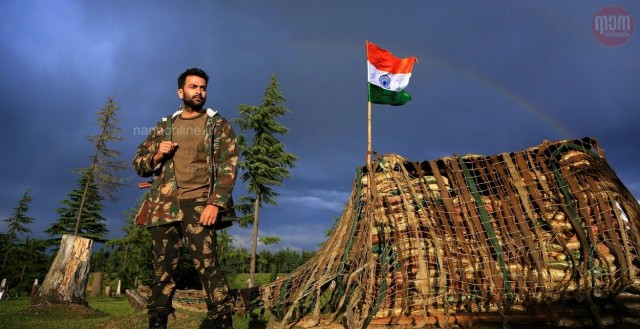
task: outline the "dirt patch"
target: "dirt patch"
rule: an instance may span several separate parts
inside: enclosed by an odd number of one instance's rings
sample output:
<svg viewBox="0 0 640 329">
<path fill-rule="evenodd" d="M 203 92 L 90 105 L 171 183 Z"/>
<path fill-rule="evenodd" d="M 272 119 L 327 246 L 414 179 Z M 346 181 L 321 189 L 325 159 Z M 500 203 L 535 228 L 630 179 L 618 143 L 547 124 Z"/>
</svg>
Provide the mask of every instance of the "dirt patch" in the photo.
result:
<svg viewBox="0 0 640 329">
<path fill-rule="evenodd" d="M 21 314 L 45 318 L 50 317 L 58 318 L 63 317 L 70 320 L 75 319 L 97 318 L 109 316 L 108 314 L 98 310 L 93 309 L 89 307 L 75 304 L 46 304 L 42 305 L 32 306 L 17 313 Z"/>
</svg>

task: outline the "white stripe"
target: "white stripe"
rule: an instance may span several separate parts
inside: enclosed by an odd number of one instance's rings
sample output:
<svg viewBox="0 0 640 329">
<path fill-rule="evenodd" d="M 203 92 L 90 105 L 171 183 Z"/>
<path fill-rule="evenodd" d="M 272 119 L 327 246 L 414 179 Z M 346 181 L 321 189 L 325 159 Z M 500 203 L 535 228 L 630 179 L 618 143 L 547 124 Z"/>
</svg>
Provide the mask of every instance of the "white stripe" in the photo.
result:
<svg viewBox="0 0 640 329">
<path fill-rule="evenodd" d="M 397 92 L 402 90 L 407 87 L 412 73 L 407 73 L 395 74 L 379 70 L 368 61 L 367 60 L 368 72 L 368 82 L 372 84 L 376 85 L 382 88 Z M 383 85 L 383 81 L 387 81 L 387 85 Z"/>
<path fill-rule="evenodd" d="M 210 108 L 208 108 L 207 107 L 206 112 L 209 117 L 212 117 L 218 112 Z M 177 111 L 172 114 L 172 118 L 173 118 L 179 115 L 183 112 L 182 107 L 180 107 Z M 166 121 L 166 119 L 164 116 L 161 120 Z"/>
</svg>

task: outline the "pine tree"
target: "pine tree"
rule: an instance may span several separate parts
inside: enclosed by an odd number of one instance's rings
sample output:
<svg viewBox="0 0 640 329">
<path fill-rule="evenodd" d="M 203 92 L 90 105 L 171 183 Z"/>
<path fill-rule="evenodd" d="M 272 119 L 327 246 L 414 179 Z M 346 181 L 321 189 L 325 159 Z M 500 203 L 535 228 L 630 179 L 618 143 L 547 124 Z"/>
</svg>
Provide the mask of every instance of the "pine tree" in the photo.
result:
<svg viewBox="0 0 640 329">
<path fill-rule="evenodd" d="M 235 261 L 232 256 L 233 252 L 233 240 L 226 229 L 217 232 L 217 247 L 216 249 L 217 255 L 222 271 L 227 274 L 235 273 L 234 265 Z"/>
<path fill-rule="evenodd" d="M 33 282 L 37 279 L 40 279 L 46 275 L 49 261 L 49 259 L 46 253 L 46 241 L 42 239 L 31 239 L 27 237 L 16 245 L 17 252 L 14 258 L 16 263 L 15 270 L 13 277 L 17 278 L 16 287 L 16 296 L 20 296 L 22 292 L 30 293 Z"/>
<path fill-rule="evenodd" d="M 125 183 L 115 174 L 126 167 L 122 162 L 114 160 L 120 155 L 119 151 L 109 148 L 108 143 L 115 141 L 120 141 L 117 113 L 118 109 L 113 99 L 109 98 L 106 106 L 98 112 L 98 125 L 101 132 L 97 135 L 87 137 L 94 144 L 94 152 L 90 159 L 90 165 L 85 169 L 80 170 L 79 188 L 71 192 L 68 200 L 62 201 L 66 206 L 57 210 L 61 218 L 46 232 L 53 236 L 62 234 L 60 247 L 46 276 L 36 298 L 32 299 L 32 305 L 43 305 L 53 303 L 70 303 L 86 305 L 86 289 L 93 241 L 103 242 L 107 232 L 105 221 L 101 214 L 103 197 L 113 201 L 117 200 L 115 192 Z M 72 231 L 69 226 L 71 221 L 74 225 Z"/>
<path fill-rule="evenodd" d="M 259 265 L 258 270 L 259 273 L 266 273 L 269 269 L 269 265 L 273 263 L 273 257 L 272 253 L 268 250 L 265 249 L 260 251 L 257 258 L 257 265 Z"/>
<path fill-rule="evenodd" d="M 14 211 L 13 215 L 2 221 L 8 222 L 8 230 L 4 237 L 4 242 L 5 252 L 1 270 L 0 273 L 0 278 L 4 274 L 6 262 L 9 254 L 12 249 L 19 234 L 29 233 L 32 231 L 26 226 L 31 223 L 35 220 L 35 219 L 26 215 L 29 209 L 29 203 L 33 200 L 29 194 L 31 190 L 27 190 L 23 195 Z"/>
<path fill-rule="evenodd" d="M 266 236 L 259 239 L 264 245 L 268 246 L 277 244 L 281 242 L 281 241 L 280 237 L 276 236 Z"/>
<path fill-rule="evenodd" d="M 253 221 L 253 237 L 251 255 L 250 276 L 251 282 L 255 282 L 255 268 L 258 230 L 259 224 L 259 209 L 265 204 L 277 205 L 275 198 L 279 195 L 273 188 L 282 185 L 283 180 L 290 177 L 288 168 L 294 167 L 296 159 L 295 155 L 285 152 L 284 145 L 275 136 L 288 134 L 289 129 L 279 123 L 275 120 L 290 111 L 283 105 L 286 100 L 281 92 L 275 75 L 272 75 L 268 85 L 261 106 L 255 106 L 243 104 L 238 107 L 241 117 L 234 120 L 242 130 L 251 130 L 254 134 L 249 146 L 244 135 L 239 135 L 238 142 L 241 152 L 241 160 L 238 167 L 243 171 L 241 177 L 243 182 L 248 182 L 247 190 L 254 195 L 241 198 L 237 208 L 242 214 L 241 223 L 247 224 Z"/>
<path fill-rule="evenodd" d="M 101 213 L 104 206 L 102 202 L 105 198 L 111 201 L 117 201 L 116 192 L 118 188 L 124 185 L 121 178 L 116 175 L 118 171 L 127 168 L 122 162 L 114 159 L 121 155 L 119 151 L 109 148 L 108 143 L 123 140 L 119 135 L 121 130 L 118 126 L 120 119 L 117 118 L 118 107 L 113 99 L 109 98 L 105 107 L 97 113 L 98 117 L 97 122 L 100 131 L 98 135 L 88 136 L 89 141 L 93 143 L 94 153 L 90 158 L 90 165 L 86 168 L 76 170 L 80 175 L 79 186 L 68 194 L 68 199 L 62 201 L 65 206 L 56 210 L 60 217 L 46 232 L 52 237 L 57 238 L 64 234 L 79 235 L 100 242 L 105 242 L 104 238 L 108 232 Z"/>
<path fill-rule="evenodd" d="M 85 203 L 89 197 L 90 184 L 96 184 L 99 194 L 113 202 L 117 201 L 116 193 L 119 188 L 125 185 L 120 177 L 117 176 L 117 172 L 127 168 L 123 161 L 113 160 L 120 156 L 120 151 L 109 148 L 108 143 L 123 140 L 119 135 L 121 130 L 118 126 L 120 119 L 117 117 L 118 107 L 113 99 L 109 98 L 106 106 L 97 113 L 98 117 L 97 122 L 100 129 L 100 134 L 87 137 L 94 144 L 94 154 L 90 158 L 91 162 L 88 168 L 79 170 L 82 175 L 87 175 L 90 179 L 85 182 L 86 183 L 77 213 L 74 234 L 78 236 L 83 219 L 82 216 Z"/>
<path fill-rule="evenodd" d="M 135 223 L 135 216 L 143 201 L 142 198 L 126 213 L 127 225 L 121 228 L 125 233 L 124 237 L 110 240 L 105 246 L 113 248 L 112 254 L 116 254 L 119 261 L 112 270 L 118 274 L 118 278 L 122 280 L 124 287 L 130 287 L 134 288 L 141 283 L 150 284 L 152 275 L 151 254 L 149 247 L 151 244 L 151 239 L 150 234 L 146 227 Z"/>
<path fill-rule="evenodd" d="M 61 202 L 65 205 L 55 211 L 59 214 L 59 219 L 50 228 L 44 231 L 53 238 L 49 241 L 54 243 L 64 234 L 70 234 L 79 235 L 102 243 L 106 241 L 105 237 L 108 231 L 105 223 L 105 219 L 102 215 L 103 205 L 103 198 L 98 192 L 98 188 L 93 178 L 85 172 L 80 178 L 78 182 L 78 187 L 68 194 L 68 198 Z M 82 206 L 82 226 L 76 231 L 77 216 Z M 82 202 L 84 196 L 84 204 Z"/>
</svg>

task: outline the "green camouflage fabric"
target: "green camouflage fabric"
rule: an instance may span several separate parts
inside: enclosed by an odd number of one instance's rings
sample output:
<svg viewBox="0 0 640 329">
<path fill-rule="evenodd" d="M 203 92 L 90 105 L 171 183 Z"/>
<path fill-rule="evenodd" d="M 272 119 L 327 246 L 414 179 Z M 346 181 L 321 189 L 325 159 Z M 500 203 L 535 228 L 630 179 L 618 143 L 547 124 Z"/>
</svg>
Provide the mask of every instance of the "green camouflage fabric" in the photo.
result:
<svg viewBox="0 0 640 329">
<path fill-rule="evenodd" d="M 148 227 L 163 225 L 182 220 L 183 214 L 179 206 L 177 186 L 173 166 L 175 162 L 170 158 L 156 168 L 151 168 L 150 163 L 159 145 L 163 141 L 167 124 L 166 120 L 172 120 L 183 111 L 179 110 L 169 118 L 163 118 L 150 132 L 147 137 L 137 148 L 136 155 L 133 161 L 133 165 L 137 174 L 142 177 L 153 177 L 153 182 L 148 199 L 149 205 L 146 223 Z M 215 111 L 211 109 L 206 109 L 209 120 L 207 120 L 204 144 L 209 168 L 209 192 L 206 204 L 214 204 L 220 208 L 220 212 L 232 216 L 233 211 L 232 194 L 237 172 L 238 150 L 236 143 L 236 136 L 230 123 Z"/>
<path fill-rule="evenodd" d="M 176 288 L 174 277 L 175 272 L 178 265 L 181 251 L 184 245 L 190 250 L 193 264 L 203 285 L 208 312 L 207 317 L 220 324 L 214 328 L 232 328 L 226 324 L 231 324 L 232 304 L 228 284 L 218 264 L 216 232 L 213 228 L 200 225 L 197 220 L 204 206 L 204 201 L 183 202 L 180 206 L 185 215 L 184 221 L 150 228 L 150 232 L 152 239 L 152 260 L 154 269 L 148 308 L 150 314 L 169 314 L 173 309 L 171 301 Z"/>
</svg>

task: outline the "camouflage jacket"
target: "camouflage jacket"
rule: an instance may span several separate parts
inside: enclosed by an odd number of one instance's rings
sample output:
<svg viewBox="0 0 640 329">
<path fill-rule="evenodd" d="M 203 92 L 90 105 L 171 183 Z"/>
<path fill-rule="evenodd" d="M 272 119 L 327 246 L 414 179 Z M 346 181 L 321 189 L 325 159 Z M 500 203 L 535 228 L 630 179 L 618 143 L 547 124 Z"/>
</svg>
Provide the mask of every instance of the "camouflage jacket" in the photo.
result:
<svg viewBox="0 0 640 329">
<path fill-rule="evenodd" d="M 173 114 L 171 118 L 163 118 L 137 148 L 136 155 L 133 161 L 134 169 L 139 176 L 146 177 L 153 177 L 152 187 L 148 194 L 148 199 L 147 227 L 162 225 L 182 220 L 183 214 L 180 208 L 173 159 L 169 158 L 155 168 L 150 167 L 151 160 L 159 145 L 164 139 L 167 125 L 166 120 L 172 120 L 183 111 L 179 110 Z M 206 125 L 204 146 L 207 153 L 207 163 L 209 167 L 209 193 L 206 203 L 218 206 L 221 213 L 232 213 L 232 193 L 236 178 L 238 157 L 238 150 L 236 146 L 236 138 L 231 124 L 212 109 L 206 109 L 208 119 Z"/>
</svg>

